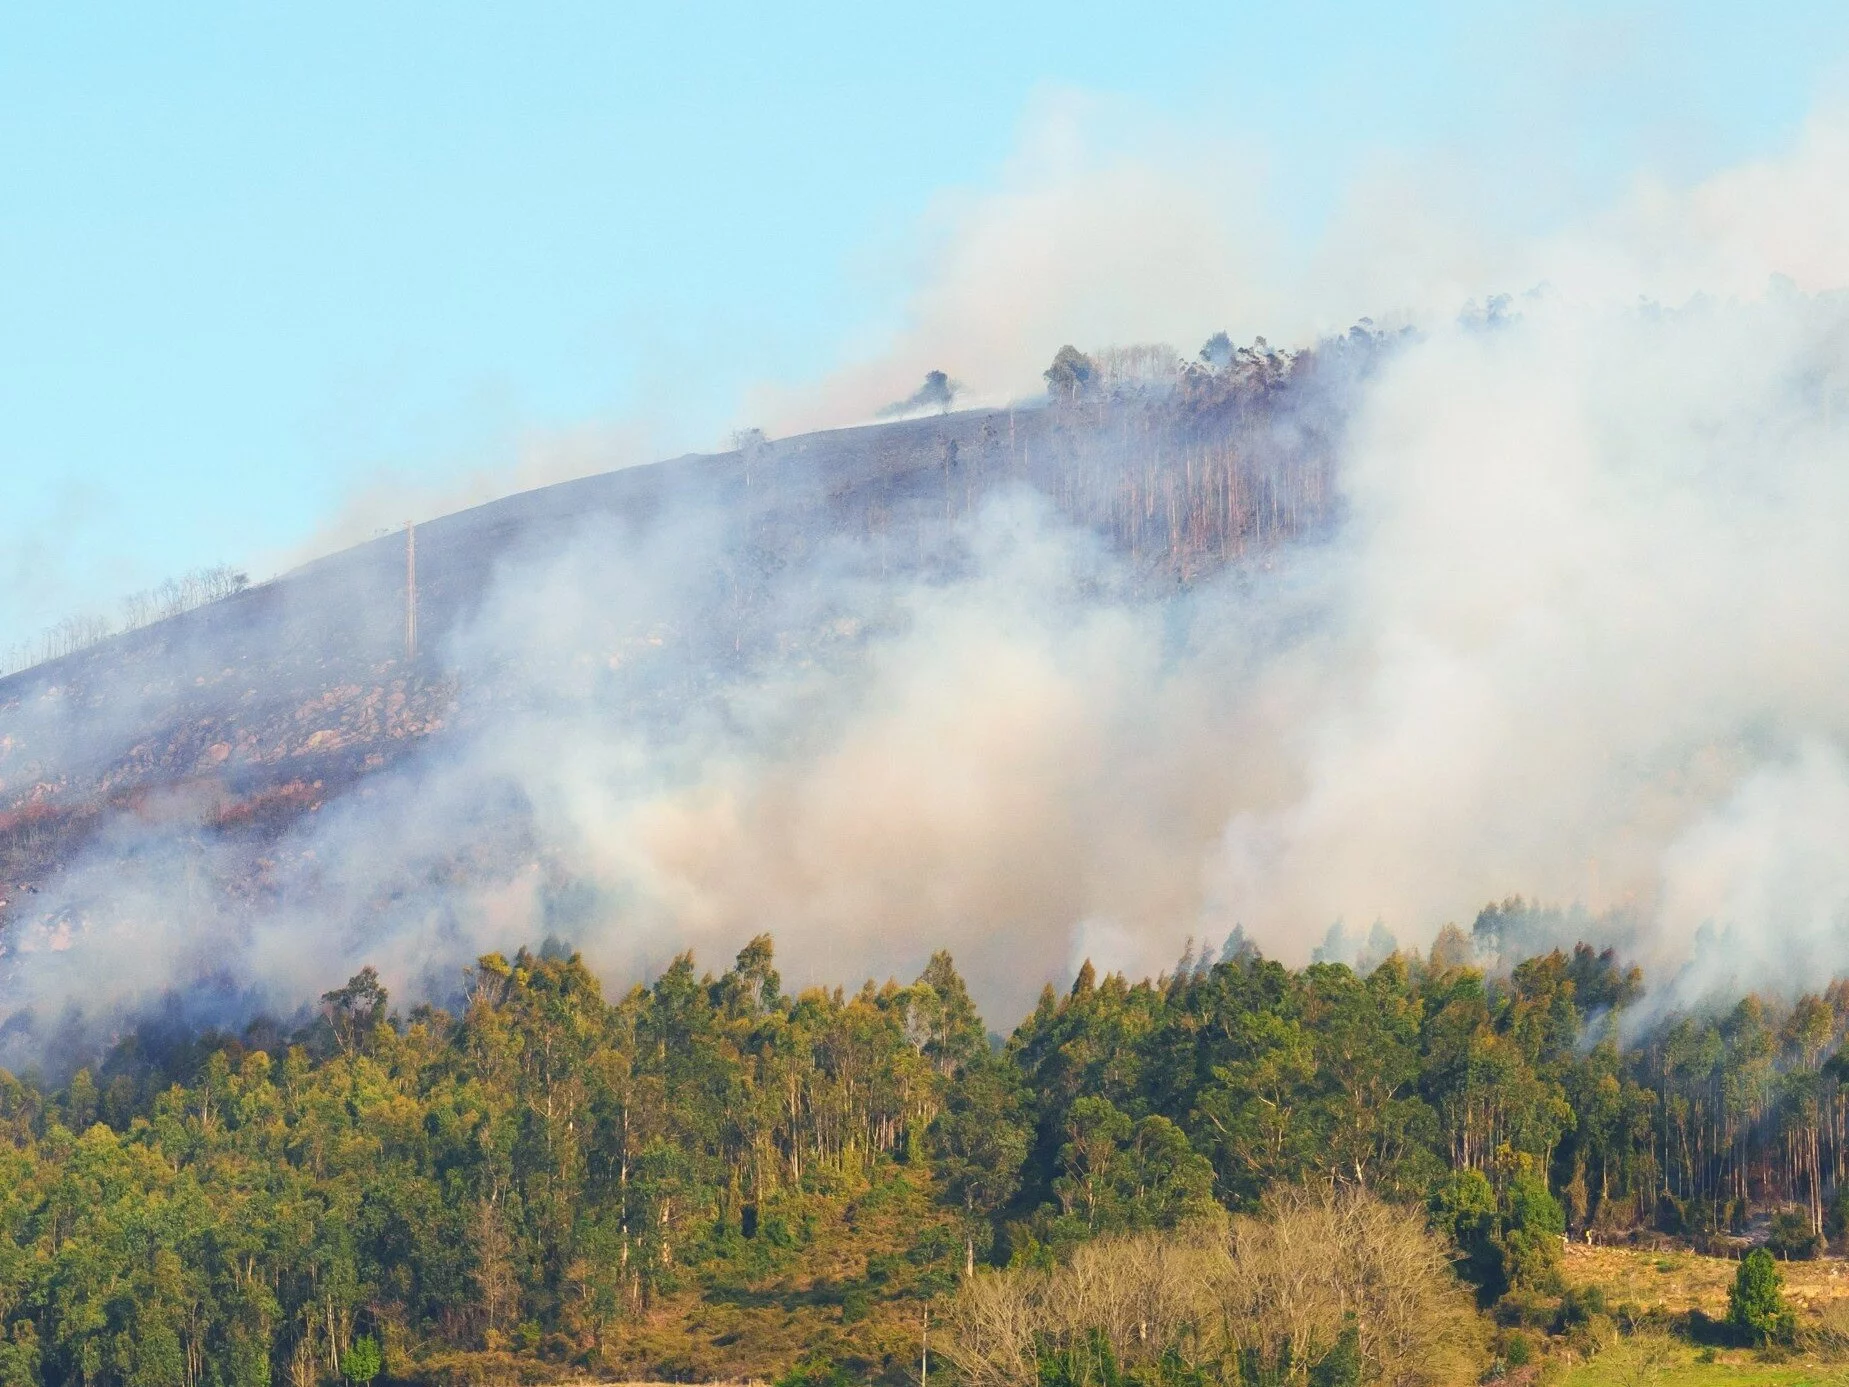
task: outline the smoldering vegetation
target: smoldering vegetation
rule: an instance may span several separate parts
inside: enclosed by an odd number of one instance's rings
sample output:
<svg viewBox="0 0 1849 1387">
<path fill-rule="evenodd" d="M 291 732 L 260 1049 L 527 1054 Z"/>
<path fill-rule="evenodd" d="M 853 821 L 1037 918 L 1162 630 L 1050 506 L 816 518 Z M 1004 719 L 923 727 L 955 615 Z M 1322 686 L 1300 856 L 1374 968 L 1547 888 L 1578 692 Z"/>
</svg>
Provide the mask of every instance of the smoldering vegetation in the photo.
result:
<svg viewBox="0 0 1849 1387">
<path fill-rule="evenodd" d="M 946 372 L 934 369 L 927 372 L 924 380 L 918 389 L 904 399 L 894 402 L 880 411 L 881 417 L 896 418 L 932 411 L 947 414 L 963 389 L 961 384 L 950 379 Z"/>
<path fill-rule="evenodd" d="M 1159 350 L 1058 354 L 1044 407 L 962 413 L 778 441 L 747 434 L 736 451 L 557 486 L 418 527 L 418 649 L 404 648 L 405 538 L 398 535 L 5 684 L 5 965 L 14 1045 L 88 1033 L 146 1005 L 285 1009 L 375 962 L 399 994 L 444 996 L 468 958 L 553 935 L 573 939 L 608 977 L 646 976 L 688 946 L 712 954 L 774 930 L 793 979 L 907 971 L 948 946 L 989 1014 L 1007 1019 L 1083 960 L 1148 974 L 1193 938 L 1243 937 L 1288 960 L 1343 938 L 1416 944 L 1514 894 L 1549 904 L 1524 924 L 1618 944 L 1645 965 L 1656 1005 L 1697 1004 L 1721 986 L 1790 990 L 1849 967 L 1849 645 L 1844 300 L 1777 290 L 1757 300 L 1613 309 L 1537 294 L 1391 339 L 1364 328 L 1296 355 L 1215 341 L 1192 367 Z"/>
<path fill-rule="evenodd" d="M 1121 869 L 1144 879 L 1112 890 L 1118 918 L 1218 831 L 1204 799 L 1167 803 L 1177 767 L 1164 768 L 1143 840 L 1070 882 L 1147 756 L 1174 754 L 1135 727 L 1141 694 L 1173 681 L 1177 715 L 1196 723 L 1205 709 L 1192 659 L 1195 593 L 1216 573 L 1246 586 L 1294 540 L 1326 538 L 1336 523 L 1335 454 L 1356 390 L 1392 344 L 1363 330 L 1305 353 L 1270 353 L 1133 380 L 1118 375 L 1052 403 L 774 441 L 747 432 L 734 451 L 572 482 L 416 527 L 415 649 L 406 624 L 409 539 L 397 534 L 2 682 L 0 889 L 11 1048 L 79 1048 L 147 1006 L 191 1024 L 295 1005 L 369 960 L 410 992 L 444 997 L 474 954 L 549 934 L 570 935 L 614 973 L 646 972 L 693 942 L 801 919 L 798 964 L 850 955 L 881 971 L 931 947 L 923 933 L 889 957 L 909 909 L 965 938 L 990 937 L 999 995 L 1020 1003 L 1065 954 L 1002 981 L 1048 933 L 1095 913 L 1089 897 Z M 1114 683 L 1118 706 L 1094 708 L 1072 679 Z M 1095 765 L 1058 741 L 1073 732 L 1099 741 Z M 1161 841 L 1177 814 L 1187 821 L 1192 847 Z M 1048 825 L 1048 796 L 1076 798 Z"/>
</svg>

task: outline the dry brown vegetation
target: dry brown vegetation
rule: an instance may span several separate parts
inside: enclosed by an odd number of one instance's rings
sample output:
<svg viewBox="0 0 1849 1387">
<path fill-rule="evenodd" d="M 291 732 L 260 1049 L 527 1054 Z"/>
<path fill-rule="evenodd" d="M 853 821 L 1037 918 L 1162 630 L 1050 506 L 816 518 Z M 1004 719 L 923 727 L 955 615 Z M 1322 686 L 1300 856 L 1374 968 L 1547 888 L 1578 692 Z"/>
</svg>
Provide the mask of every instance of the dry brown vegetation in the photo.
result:
<svg viewBox="0 0 1849 1387">
<path fill-rule="evenodd" d="M 1725 1315 L 1730 1288 L 1739 1264 L 1731 1258 L 1704 1256 L 1687 1250 L 1656 1251 L 1571 1244 L 1566 1248 L 1563 1273 L 1569 1285 L 1580 1288 L 1598 1286 L 1609 1303 L 1679 1315 L 1698 1309 L 1717 1320 Z M 1785 1294 L 1802 1321 L 1830 1310 L 1849 1317 L 1849 1260 L 1829 1258 L 1779 1263 Z"/>
<path fill-rule="evenodd" d="M 1126 1370 L 1149 1366 L 1173 1350 L 1191 1365 L 1227 1365 L 1248 1353 L 1271 1365 L 1288 1359 L 1304 1370 L 1334 1349 L 1352 1315 L 1366 1380 L 1410 1386 L 1474 1380 L 1484 1358 L 1483 1327 L 1451 1270 L 1444 1245 L 1430 1233 L 1420 1212 L 1386 1204 L 1362 1191 L 1324 1189 L 1280 1191 L 1255 1215 L 1196 1225 L 1181 1236 L 1137 1235 L 1100 1240 L 1077 1249 L 1069 1263 L 1048 1271 L 1018 1270 L 977 1276 L 963 1286 L 954 1304 L 946 1353 L 965 1380 L 979 1387 L 1022 1387 L 1037 1380 L 1036 1359 L 1041 1347 L 1069 1348 L 1100 1332 Z"/>
</svg>

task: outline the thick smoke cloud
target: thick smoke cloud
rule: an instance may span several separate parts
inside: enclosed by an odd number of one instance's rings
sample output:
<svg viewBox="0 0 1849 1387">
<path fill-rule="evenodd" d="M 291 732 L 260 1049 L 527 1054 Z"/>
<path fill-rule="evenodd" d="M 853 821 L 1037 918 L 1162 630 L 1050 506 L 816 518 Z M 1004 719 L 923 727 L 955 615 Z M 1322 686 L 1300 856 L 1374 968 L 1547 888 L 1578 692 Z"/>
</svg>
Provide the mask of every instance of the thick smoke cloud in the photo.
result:
<svg viewBox="0 0 1849 1387">
<path fill-rule="evenodd" d="M 441 656 L 462 687 L 497 691 L 424 756 L 331 803 L 275 846 L 256 885 L 179 803 L 112 826 L 7 939 L 8 1005 L 36 1011 L 39 1038 L 65 1014 L 117 1018 L 178 988 L 198 1006 L 291 1008 L 372 961 L 403 994 L 442 996 L 476 952 L 569 936 L 614 980 L 641 978 L 686 946 L 716 964 L 754 932 L 774 931 L 790 983 L 908 972 L 939 946 L 954 950 L 995 1022 L 1007 1022 L 1084 957 L 1137 972 L 1162 968 L 1184 944 L 1243 927 L 1267 953 L 1302 962 L 1335 921 L 1360 938 L 1376 920 L 1410 944 L 1510 893 L 1624 916 L 1627 944 L 1678 999 L 1723 986 L 1805 987 L 1849 966 L 1849 307 L 1829 175 L 1841 143 L 1820 127 L 1786 164 L 1740 171 L 1685 196 L 1644 195 L 1599 227 L 1479 257 L 1539 289 L 1459 318 L 1428 311 L 1371 382 L 1343 434 L 1341 523 L 1332 536 L 1258 557 L 1182 592 L 1156 592 L 1031 493 L 1001 494 L 945 541 L 943 560 L 893 575 L 877 546 L 841 541 L 752 587 L 736 517 L 694 499 L 631 534 L 588 530 L 562 552 L 511 560 Z M 754 649 L 711 623 L 715 591 L 788 640 Z M 1408 299 L 1454 285 L 1421 278 Z"/>
<path fill-rule="evenodd" d="M 178 988 L 202 1014 L 290 1008 L 371 962 L 400 990 L 443 996 L 476 953 L 566 935 L 615 979 L 645 976 L 686 946 L 718 961 L 759 930 L 775 932 L 792 983 L 915 970 L 936 947 L 953 948 L 998 1016 L 1016 1011 L 1090 952 L 1132 966 L 1199 920 L 1202 878 L 1242 764 L 1241 717 L 1216 686 L 1248 683 L 1294 597 L 1217 590 L 1153 601 L 1096 538 L 1061 524 L 1038 496 L 1007 493 L 950 538 L 935 578 L 881 579 L 882 556 L 871 545 L 838 544 L 772 587 L 762 624 L 803 644 L 742 661 L 715 681 L 709 651 L 685 652 L 663 638 L 736 558 L 727 516 L 693 506 L 639 533 L 590 529 L 562 554 L 510 563 L 443 657 L 462 689 L 493 689 L 493 702 L 405 768 L 371 778 L 269 847 L 253 884 L 245 845 L 216 842 L 183 803 L 125 818 L 51 885 L 9 939 L 12 996 L 46 1017 L 128 1014 Z"/>
<path fill-rule="evenodd" d="M 1834 756 L 1849 728 L 1843 619 L 1849 615 L 1849 469 L 1841 418 L 1849 303 L 1777 293 L 1757 304 L 1695 303 L 1680 311 L 1587 309 L 1538 300 L 1501 328 L 1440 330 L 1390 364 L 1355 425 L 1346 476 L 1354 511 L 1342 545 L 1350 563 L 1335 605 L 1340 625 L 1280 734 L 1297 744 L 1295 787 L 1279 804 L 1235 811 L 1225 838 L 1223 894 L 1265 920 L 1377 913 L 1417 934 L 1507 891 L 1637 910 L 1654 924 L 1637 944 L 1659 968 L 1680 963 L 1703 924 L 1734 928 L 1724 965 L 1743 984 L 1784 980 L 1796 947 L 1839 969 L 1846 897 L 1792 828 L 1830 810 Z"/>
</svg>

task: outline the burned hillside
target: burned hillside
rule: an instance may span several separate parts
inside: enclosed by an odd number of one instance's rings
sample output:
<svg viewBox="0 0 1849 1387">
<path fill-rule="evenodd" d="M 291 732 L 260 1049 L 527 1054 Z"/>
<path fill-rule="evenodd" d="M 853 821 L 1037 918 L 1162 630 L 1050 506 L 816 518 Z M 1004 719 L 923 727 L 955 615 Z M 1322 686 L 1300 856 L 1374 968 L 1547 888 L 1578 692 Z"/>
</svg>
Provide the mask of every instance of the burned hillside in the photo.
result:
<svg viewBox="0 0 1849 1387">
<path fill-rule="evenodd" d="M 8 953 L 54 947 L 85 927 L 80 893 L 49 889 L 79 859 L 92 871 L 116 854 L 137 854 L 149 833 L 189 844 L 188 899 L 205 892 L 231 911 L 290 876 L 288 831 L 386 773 L 419 775 L 420 749 L 458 738 L 494 738 L 497 721 L 552 698 L 589 703 L 601 717 L 669 736 L 742 670 L 815 672 L 850 667 L 880 619 L 866 615 L 886 586 L 947 580 L 967 565 L 971 521 L 997 497 L 1026 496 L 1102 542 L 1143 592 L 1169 592 L 1331 524 L 1337 508 L 1333 450 L 1349 392 L 1382 347 L 1361 330 L 1312 352 L 1243 351 L 1218 363 L 1112 379 L 1106 371 L 1040 405 L 937 415 L 772 441 L 750 433 L 731 451 L 613 472 L 506 498 L 374 540 L 244 591 L 0 680 L 0 926 Z M 607 593 L 585 603 L 586 583 L 558 576 L 560 621 L 535 643 L 527 620 L 499 630 L 484 609 L 564 550 L 611 569 Z M 516 797 L 480 840 L 433 848 L 421 871 L 501 872 L 546 852 Z"/>
</svg>

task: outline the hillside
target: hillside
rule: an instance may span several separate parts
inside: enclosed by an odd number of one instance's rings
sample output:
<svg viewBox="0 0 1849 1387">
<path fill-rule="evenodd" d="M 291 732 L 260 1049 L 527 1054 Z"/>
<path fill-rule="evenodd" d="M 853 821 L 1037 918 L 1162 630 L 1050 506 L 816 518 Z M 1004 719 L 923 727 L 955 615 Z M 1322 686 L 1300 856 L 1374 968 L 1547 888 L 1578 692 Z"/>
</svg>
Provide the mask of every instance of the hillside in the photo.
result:
<svg viewBox="0 0 1849 1387">
<path fill-rule="evenodd" d="M 150 834 L 211 861 L 209 888 L 192 865 L 184 870 L 188 910 L 205 898 L 222 914 L 285 887 L 291 855 L 272 851 L 294 826 L 387 771 L 417 768 L 430 748 L 497 737 L 518 710 L 566 703 L 660 741 L 741 672 L 850 669 L 870 630 L 866 613 L 907 584 L 932 583 L 968 564 L 971 528 L 997 498 L 1023 498 L 1103 539 L 1135 582 L 1159 594 L 1330 523 L 1335 511 L 1333 445 L 1354 379 L 1370 367 L 1382 344 L 1360 332 L 1296 356 L 1246 350 L 1225 368 L 1078 392 L 1045 405 L 947 414 L 771 441 L 754 435 L 735 451 L 637 467 L 534 490 L 415 526 L 415 649 L 407 632 L 408 536 L 399 532 L 316 561 L 273 581 L 0 680 L 0 948 L 54 950 L 86 926 L 94 891 L 71 876 L 144 851 Z M 451 844 L 462 873 L 485 874 L 542 846 L 515 806 L 489 832 L 495 844 Z"/>
</svg>

